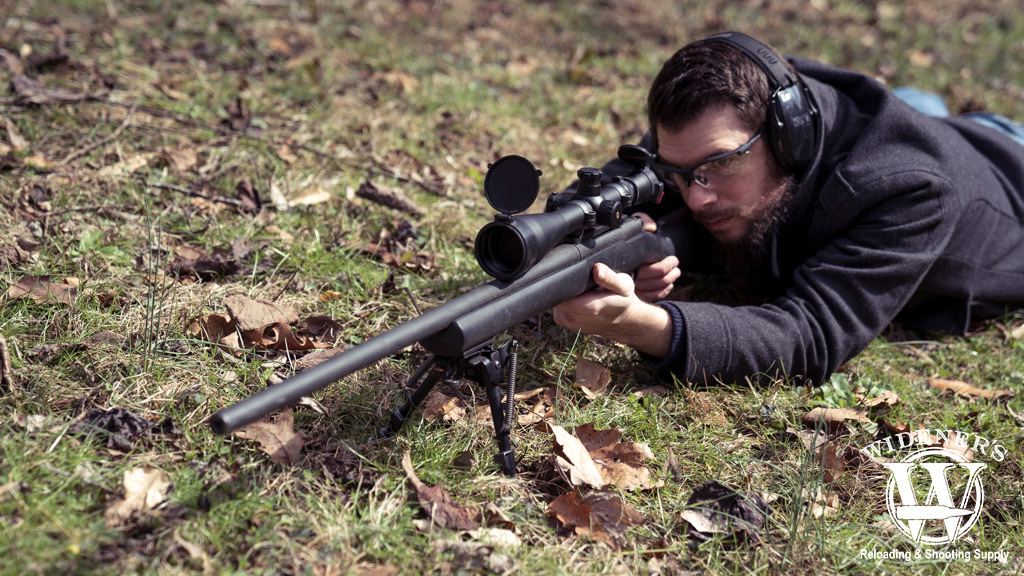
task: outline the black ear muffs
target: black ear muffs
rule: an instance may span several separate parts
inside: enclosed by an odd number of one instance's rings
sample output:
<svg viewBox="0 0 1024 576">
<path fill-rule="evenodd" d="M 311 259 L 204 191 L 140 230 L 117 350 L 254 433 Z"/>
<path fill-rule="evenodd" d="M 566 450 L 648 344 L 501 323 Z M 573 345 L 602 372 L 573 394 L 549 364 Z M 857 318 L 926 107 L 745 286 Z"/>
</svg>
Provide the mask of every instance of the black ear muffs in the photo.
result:
<svg viewBox="0 0 1024 576">
<path fill-rule="evenodd" d="M 814 117 L 817 113 L 809 96 L 770 48 L 750 36 L 736 32 L 725 32 L 701 40 L 720 42 L 730 45 L 740 50 L 761 67 L 768 77 L 773 93 L 768 109 L 766 130 L 773 155 L 781 166 L 792 171 L 806 164 L 814 153 L 815 135 Z"/>
</svg>

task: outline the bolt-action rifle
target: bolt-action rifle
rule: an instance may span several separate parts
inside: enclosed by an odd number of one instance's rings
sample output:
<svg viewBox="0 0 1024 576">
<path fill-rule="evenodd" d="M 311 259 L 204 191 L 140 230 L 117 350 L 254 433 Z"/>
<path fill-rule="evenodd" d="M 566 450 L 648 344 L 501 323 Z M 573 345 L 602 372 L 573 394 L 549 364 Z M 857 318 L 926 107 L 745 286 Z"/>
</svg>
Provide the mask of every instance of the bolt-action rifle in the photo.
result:
<svg viewBox="0 0 1024 576">
<path fill-rule="evenodd" d="M 494 280 L 294 376 L 215 413 L 208 422 L 215 433 L 225 434 L 297 402 L 303 397 L 418 342 L 433 355 L 411 375 L 406 388 L 406 403 L 392 412 L 388 425 L 378 430 L 377 438 L 395 434 L 438 382 L 472 380 L 485 387 L 499 449 L 495 460 L 506 474 L 514 475 L 515 463 L 510 434 L 514 412 L 513 400 L 516 376 L 516 342 L 512 339 L 500 345 L 492 344 L 498 334 L 594 287 L 591 275 L 594 264 L 602 263 L 617 271 L 632 271 L 677 252 L 683 239 L 672 234 L 678 227 L 662 221 L 657 233 L 643 232 L 641 219 L 626 215 L 624 210 L 638 204 L 660 201 L 664 188 L 650 167 L 654 155 L 642 147 L 629 145 L 619 148 L 619 158 L 631 167 L 631 172 L 602 185 L 602 170 L 582 167 L 575 193 L 555 193 L 548 197 L 544 213 L 521 215 L 537 199 L 540 172 L 525 158 L 507 155 L 488 167 L 483 187 L 490 205 L 500 213 L 477 234 L 474 250 L 478 263 Z"/>
</svg>

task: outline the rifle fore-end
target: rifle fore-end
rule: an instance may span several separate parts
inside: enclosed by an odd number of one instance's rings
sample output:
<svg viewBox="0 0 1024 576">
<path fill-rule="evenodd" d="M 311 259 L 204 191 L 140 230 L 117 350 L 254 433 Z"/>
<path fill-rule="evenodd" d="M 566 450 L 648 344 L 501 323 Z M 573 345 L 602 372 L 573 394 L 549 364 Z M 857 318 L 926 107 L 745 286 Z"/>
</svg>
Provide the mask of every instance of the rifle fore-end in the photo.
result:
<svg viewBox="0 0 1024 576">
<path fill-rule="evenodd" d="M 427 350 L 440 357 L 454 357 L 487 341 L 507 330 L 593 287 L 591 271 L 595 263 L 602 263 L 618 271 L 632 271 L 643 265 L 656 262 L 678 250 L 683 239 L 672 232 L 679 228 L 668 221 L 660 221 L 658 233 L 643 232 L 639 218 L 629 218 L 623 225 L 578 244 L 562 244 L 553 249 L 522 277 L 512 281 L 492 281 L 364 342 L 328 360 L 217 412 L 209 420 L 212 430 L 219 434 L 226 434 L 278 410 L 297 403 L 301 398 L 418 342 Z"/>
</svg>

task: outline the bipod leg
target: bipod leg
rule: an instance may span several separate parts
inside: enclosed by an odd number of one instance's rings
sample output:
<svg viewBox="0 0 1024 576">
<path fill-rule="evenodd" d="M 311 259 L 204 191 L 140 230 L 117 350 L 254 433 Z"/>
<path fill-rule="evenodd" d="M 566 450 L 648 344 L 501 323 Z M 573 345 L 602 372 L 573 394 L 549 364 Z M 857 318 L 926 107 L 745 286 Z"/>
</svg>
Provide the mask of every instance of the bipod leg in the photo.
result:
<svg viewBox="0 0 1024 576">
<path fill-rule="evenodd" d="M 498 451 L 494 458 L 505 474 L 512 477 L 515 473 L 516 463 L 510 437 L 514 412 L 514 400 L 517 366 L 516 350 L 519 344 L 512 340 L 497 348 L 486 346 L 467 354 L 466 363 L 467 377 L 476 381 L 484 387 L 491 411 Z M 501 397 L 503 392 L 501 384 L 506 384 L 506 402 L 503 406 Z M 508 377 L 504 376 L 507 368 Z"/>
<path fill-rule="evenodd" d="M 410 378 L 405 387 L 406 401 L 401 407 L 397 408 L 391 413 L 388 425 L 379 429 L 371 440 L 388 438 L 400 430 L 413 411 L 417 409 L 430 392 L 446 373 L 445 369 L 435 367 L 437 357 L 431 356 L 425 363 L 418 368 Z"/>
</svg>

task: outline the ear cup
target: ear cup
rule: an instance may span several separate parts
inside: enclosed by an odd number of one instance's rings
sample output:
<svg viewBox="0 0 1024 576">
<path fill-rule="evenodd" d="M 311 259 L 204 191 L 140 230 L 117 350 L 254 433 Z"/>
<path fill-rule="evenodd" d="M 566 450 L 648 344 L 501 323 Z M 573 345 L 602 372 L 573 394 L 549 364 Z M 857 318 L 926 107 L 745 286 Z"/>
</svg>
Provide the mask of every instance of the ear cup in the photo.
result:
<svg viewBox="0 0 1024 576">
<path fill-rule="evenodd" d="M 794 85 L 787 88 L 776 90 L 769 105 L 767 123 L 770 145 L 777 162 L 786 169 L 795 169 L 807 163 L 813 155 L 815 139 L 814 118 L 815 111 L 800 86 Z"/>
</svg>

